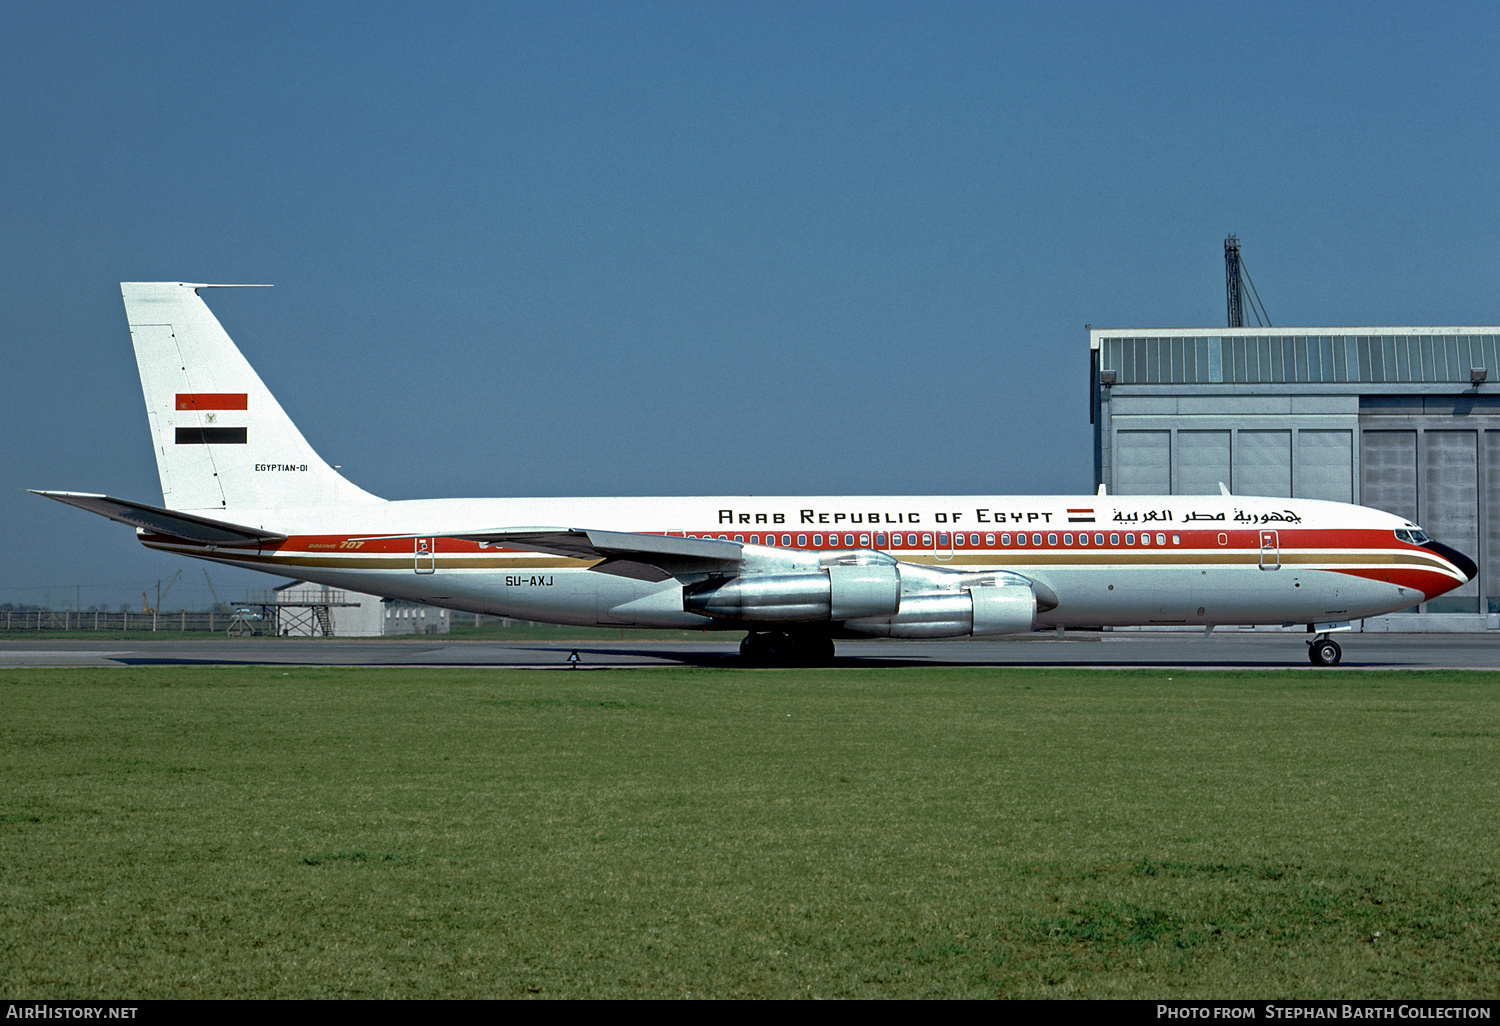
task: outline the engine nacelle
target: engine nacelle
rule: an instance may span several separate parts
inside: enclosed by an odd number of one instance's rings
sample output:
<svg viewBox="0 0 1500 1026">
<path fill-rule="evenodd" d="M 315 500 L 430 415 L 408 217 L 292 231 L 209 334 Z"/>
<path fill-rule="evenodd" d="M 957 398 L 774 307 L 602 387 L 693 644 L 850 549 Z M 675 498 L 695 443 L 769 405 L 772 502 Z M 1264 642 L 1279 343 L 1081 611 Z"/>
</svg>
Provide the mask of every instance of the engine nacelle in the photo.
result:
<svg viewBox="0 0 1500 1026">
<path fill-rule="evenodd" d="M 971 589 L 969 593 L 973 604 L 973 625 L 971 633 L 975 636 L 1026 633 L 1034 629 L 1040 603 L 1035 585 L 1001 585 Z"/>
<path fill-rule="evenodd" d="M 683 589 L 683 609 L 717 619 L 753 624 L 800 623 L 831 621 L 857 633 L 885 637 L 936 638 L 1022 633 L 1033 630 L 1038 611 L 1057 607 L 1057 597 L 1041 583 L 1008 571 L 971 573 L 898 562 L 884 553 L 863 550 L 825 554 L 823 568 L 775 567 L 728 578 L 712 578 Z"/>
<path fill-rule="evenodd" d="M 791 574 L 756 574 L 706 582 L 683 592 L 683 609 L 716 618 L 760 622 L 799 622 L 828 618 L 831 603 L 830 580 L 825 572 Z"/>
<path fill-rule="evenodd" d="M 831 584 L 831 600 L 830 617 L 835 620 L 893 614 L 898 610 L 901 600 L 902 583 L 897 565 L 882 564 L 878 565 L 834 565 L 827 568 Z"/>
<path fill-rule="evenodd" d="M 893 615 L 849 620 L 843 625 L 850 630 L 874 636 L 905 638 L 937 638 L 1025 633 L 1033 630 L 1038 605 L 1036 593 L 1029 584 L 1000 584 L 957 591 L 903 595 L 897 612 Z"/>
<path fill-rule="evenodd" d="M 686 610 L 717 618 L 753 622 L 802 622 L 895 614 L 901 602 L 901 581 L 895 565 L 880 564 L 874 565 L 836 565 L 816 572 L 750 574 L 722 580 L 711 580 L 684 591 L 683 604 Z"/>
</svg>

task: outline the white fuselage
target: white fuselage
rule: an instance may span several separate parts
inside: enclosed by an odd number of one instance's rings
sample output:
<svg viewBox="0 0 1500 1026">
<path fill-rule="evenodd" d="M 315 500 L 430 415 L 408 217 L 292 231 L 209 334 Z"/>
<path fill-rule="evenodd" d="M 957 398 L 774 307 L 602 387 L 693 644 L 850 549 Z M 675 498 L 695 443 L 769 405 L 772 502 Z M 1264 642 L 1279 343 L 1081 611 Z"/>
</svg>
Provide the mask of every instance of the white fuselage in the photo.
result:
<svg viewBox="0 0 1500 1026">
<path fill-rule="evenodd" d="M 862 497 L 471 499 L 395 501 L 348 507 L 234 512 L 235 522 L 288 534 L 287 542 L 255 549 L 209 548 L 144 534 L 147 545 L 351 590 L 476 612 L 558 623 L 647 627 L 743 628 L 742 621 L 709 617 L 684 608 L 682 581 L 647 582 L 589 570 L 597 561 L 457 540 L 454 536 L 508 528 L 585 526 L 635 534 L 725 539 L 756 549 L 797 550 L 810 556 L 866 549 L 888 554 L 902 566 L 968 572 L 1003 570 L 1023 575 L 1055 593 L 1057 606 L 1036 612 L 1036 626 L 1293 623 L 1339 621 L 1400 610 L 1464 583 L 1465 575 L 1442 555 L 1395 537 L 1406 521 L 1381 511 L 1327 501 L 1233 496 L 937 497 Z"/>
</svg>

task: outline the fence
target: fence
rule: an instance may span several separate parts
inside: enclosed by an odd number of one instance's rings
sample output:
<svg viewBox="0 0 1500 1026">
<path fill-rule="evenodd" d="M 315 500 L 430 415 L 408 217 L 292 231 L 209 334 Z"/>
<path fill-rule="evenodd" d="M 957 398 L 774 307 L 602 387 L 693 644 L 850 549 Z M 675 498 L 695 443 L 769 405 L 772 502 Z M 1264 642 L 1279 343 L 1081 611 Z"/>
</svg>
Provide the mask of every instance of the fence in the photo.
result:
<svg viewBox="0 0 1500 1026">
<path fill-rule="evenodd" d="M 26 610 L 0 612 L 0 630 L 12 631 L 67 630 L 102 631 L 225 631 L 229 625 L 234 613 L 219 611 L 196 612 L 188 611 L 137 612 Z"/>
<path fill-rule="evenodd" d="M 161 612 L 34 610 L 0 611 L 0 632 L 60 630 L 77 631 L 227 631 L 235 614 L 231 611 L 165 611 Z M 534 626 L 530 621 L 491 615 L 453 613 L 451 623 L 457 627 Z M 278 633 L 275 620 L 263 620 L 258 616 L 251 618 L 249 626 L 257 632 Z M 321 600 L 339 604 L 345 600 L 342 592 L 319 593 Z M 259 600 L 243 604 L 260 611 Z"/>
</svg>

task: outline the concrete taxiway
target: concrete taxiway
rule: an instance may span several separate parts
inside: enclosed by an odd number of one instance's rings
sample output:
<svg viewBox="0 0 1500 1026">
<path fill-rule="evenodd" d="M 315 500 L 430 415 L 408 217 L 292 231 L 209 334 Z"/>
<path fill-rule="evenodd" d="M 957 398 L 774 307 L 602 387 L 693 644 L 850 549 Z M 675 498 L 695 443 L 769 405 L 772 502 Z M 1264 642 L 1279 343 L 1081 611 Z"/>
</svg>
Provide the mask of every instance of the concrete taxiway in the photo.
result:
<svg viewBox="0 0 1500 1026">
<path fill-rule="evenodd" d="M 157 665 L 265 665 L 527 667 L 567 669 L 576 650 L 579 668 L 688 665 L 729 667 L 739 665 L 737 643 L 724 641 L 600 640 L 569 642 L 450 641 L 430 636 L 419 640 L 279 638 L 103 641 L 11 636 L 0 640 L 0 668 L 39 667 L 107 667 Z M 1076 667 L 1123 668 L 1160 666 L 1187 669 L 1274 669 L 1309 667 L 1304 635 L 1274 632 L 1197 634 L 1072 632 L 1061 638 L 1048 634 L 1006 639 L 919 642 L 901 641 L 839 641 L 835 665 L 850 668 L 897 665 Z M 1323 670 L 1439 668 L 1500 669 L 1500 637 L 1478 634 L 1345 634 L 1334 635 L 1344 650 L 1341 667 Z"/>
</svg>

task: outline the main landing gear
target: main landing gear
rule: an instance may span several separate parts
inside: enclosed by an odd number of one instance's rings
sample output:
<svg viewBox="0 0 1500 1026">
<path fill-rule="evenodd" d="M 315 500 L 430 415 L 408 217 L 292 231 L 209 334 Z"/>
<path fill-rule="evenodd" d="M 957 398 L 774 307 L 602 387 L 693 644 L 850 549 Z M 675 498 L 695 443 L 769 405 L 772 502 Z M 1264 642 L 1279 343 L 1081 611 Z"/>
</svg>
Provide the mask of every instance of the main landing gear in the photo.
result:
<svg viewBox="0 0 1500 1026">
<path fill-rule="evenodd" d="M 1341 647 L 1325 635 L 1319 635 L 1312 640 L 1308 642 L 1308 654 L 1310 662 L 1315 665 L 1328 666 L 1337 665 L 1341 659 Z"/>
<path fill-rule="evenodd" d="M 831 663 L 834 657 L 834 644 L 831 638 L 825 635 L 775 631 L 777 632 L 752 632 L 740 643 L 740 657 L 749 665 L 807 666 Z"/>
</svg>

